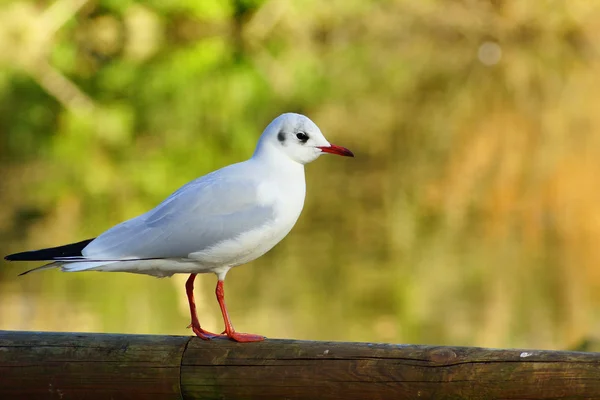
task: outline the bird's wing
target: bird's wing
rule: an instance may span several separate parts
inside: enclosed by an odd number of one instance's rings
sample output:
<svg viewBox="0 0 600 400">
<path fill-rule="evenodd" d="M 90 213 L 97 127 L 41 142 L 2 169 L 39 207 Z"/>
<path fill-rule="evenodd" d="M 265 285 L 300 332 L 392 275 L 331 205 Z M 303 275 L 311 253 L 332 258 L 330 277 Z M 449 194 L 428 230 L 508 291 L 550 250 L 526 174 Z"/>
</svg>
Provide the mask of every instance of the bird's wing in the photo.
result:
<svg viewBox="0 0 600 400">
<path fill-rule="evenodd" d="M 91 242 L 82 252 L 84 258 L 92 260 L 110 260 L 187 257 L 191 253 L 201 251 L 229 239 L 233 239 L 244 233 L 261 227 L 274 218 L 274 204 L 260 204 L 258 196 L 258 183 L 250 178 L 237 175 L 223 175 L 213 173 L 191 182 L 174 193 L 154 209 L 145 214 L 122 223 L 110 229 Z"/>
</svg>

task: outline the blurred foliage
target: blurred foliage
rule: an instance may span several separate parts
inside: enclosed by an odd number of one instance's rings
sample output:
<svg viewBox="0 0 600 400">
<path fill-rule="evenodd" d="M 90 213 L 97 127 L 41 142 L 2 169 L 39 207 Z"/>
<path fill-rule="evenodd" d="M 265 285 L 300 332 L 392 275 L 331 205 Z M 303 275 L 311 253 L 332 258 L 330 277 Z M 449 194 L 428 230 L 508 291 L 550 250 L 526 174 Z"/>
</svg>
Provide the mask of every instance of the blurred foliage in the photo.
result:
<svg viewBox="0 0 600 400">
<path fill-rule="evenodd" d="M 307 167 L 308 192 L 304 213 L 291 235 L 266 256 L 229 274 L 225 288 L 236 328 L 275 337 L 523 347 L 568 348 L 595 339 L 600 325 L 600 246 L 593 244 L 600 234 L 600 116 L 594 106 L 600 99 L 599 48 L 600 4 L 586 0 L 525 2 L 517 0 L 259 1 L 172 1 L 59 0 L 53 1 L 4 1 L 0 7 L 0 228 L 3 254 L 91 238 L 114 224 L 150 209 L 186 181 L 250 156 L 261 130 L 278 114 L 288 111 L 305 113 L 315 121 L 331 141 L 351 148 L 358 156 L 353 160 L 324 157 Z M 168 279 L 122 274 L 44 272 L 19 278 L 15 275 L 33 265 L 3 264 L 0 273 L 0 329 L 32 329 L 189 334 L 183 276 Z M 206 329 L 219 331 L 220 317 L 213 295 L 215 278 L 202 275 L 197 290 L 200 319 Z"/>
</svg>

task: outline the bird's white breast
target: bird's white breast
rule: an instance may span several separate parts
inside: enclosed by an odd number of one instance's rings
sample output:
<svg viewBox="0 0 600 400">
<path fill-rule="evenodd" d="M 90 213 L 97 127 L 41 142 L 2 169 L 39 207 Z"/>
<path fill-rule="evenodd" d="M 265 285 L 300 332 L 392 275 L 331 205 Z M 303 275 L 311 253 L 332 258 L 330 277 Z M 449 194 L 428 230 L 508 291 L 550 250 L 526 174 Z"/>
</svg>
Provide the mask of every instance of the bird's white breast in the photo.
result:
<svg viewBox="0 0 600 400">
<path fill-rule="evenodd" d="M 276 174 L 261 182 L 258 187 L 258 200 L 259 204 L 273 207 L 273 218 L 269 220 L 263 225 L 253 230 L 242 233 L 236 237 L 219 243 L 209 248 L 190 254 L 189 258 L 196 260 L 201 264 L 204 270 L 210 270 L 214 268 L 233 267 L 252 261 L 261 256 L 271 249 L 287 235 L 296 223 L 303 207 L 305 196 L 305 188 L 304 171 L 302 167 L 296 174 L 290 176 L 289 171 L 285 174 Z"/>
</svg>

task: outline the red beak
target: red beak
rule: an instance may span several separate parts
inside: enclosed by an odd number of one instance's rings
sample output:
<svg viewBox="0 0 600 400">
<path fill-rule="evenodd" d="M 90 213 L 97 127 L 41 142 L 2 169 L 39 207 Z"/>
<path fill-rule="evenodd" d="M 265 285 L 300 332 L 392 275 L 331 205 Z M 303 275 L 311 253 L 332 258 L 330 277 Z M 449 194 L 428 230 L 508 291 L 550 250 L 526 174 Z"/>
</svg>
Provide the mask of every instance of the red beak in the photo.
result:
<svg viewBox="0 0 600 400">
<path fill-rule="evenodd" d="M 346 148 L 332 144 L 329 146 L 320 146 L 318 147 L 322 152 L 340 155 L 341 156 L 354 157 L 354 155 L 351 151 Z"/>
</svg>

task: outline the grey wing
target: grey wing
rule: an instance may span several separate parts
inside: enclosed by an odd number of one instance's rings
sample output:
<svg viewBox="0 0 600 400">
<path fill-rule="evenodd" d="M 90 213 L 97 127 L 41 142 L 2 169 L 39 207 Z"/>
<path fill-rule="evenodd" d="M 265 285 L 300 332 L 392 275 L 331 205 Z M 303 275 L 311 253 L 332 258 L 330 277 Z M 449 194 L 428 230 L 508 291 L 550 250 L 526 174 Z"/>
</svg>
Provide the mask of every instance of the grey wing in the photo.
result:
<svg viewBox="0 0 600 400">
<path fill-rule="evenodd" d="M 210 174 L 184 186 L 148 213 L 124 222 L 106 231 L 88 245 L 82 253 L 87 259 L 112 260 L 146 258 L 185 258 L 191 253 L 200 251 L 264 225 L 274 218 L 274 209 L 272 205 L 260 205 L 257 196 L 258 184 L 254 181 L 237 177 L 223 178 Z"/>
</svg>

